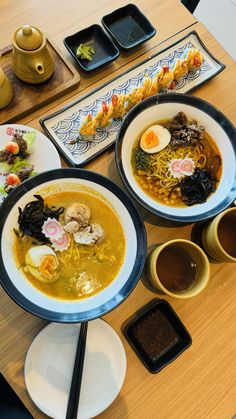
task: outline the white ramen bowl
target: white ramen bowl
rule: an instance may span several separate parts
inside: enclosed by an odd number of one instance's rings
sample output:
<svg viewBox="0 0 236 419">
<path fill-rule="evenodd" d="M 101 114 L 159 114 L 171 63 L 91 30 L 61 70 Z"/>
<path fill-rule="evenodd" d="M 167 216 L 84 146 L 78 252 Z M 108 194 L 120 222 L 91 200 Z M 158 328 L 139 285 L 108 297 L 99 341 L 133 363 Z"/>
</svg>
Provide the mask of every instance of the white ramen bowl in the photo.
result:
<svg viewBox="0 0 236 419">
<path fill-rule="evenodd" d="M 4 202 L 1 209 L 2 213 L 2 225 L 0 229 L 1 244 L 0 251 L 0 272 L 1 284 L 9 295 L 22 307 L 33 314 L 51 321 L 64 322 L 77 322 L 90 320 L 101 316 L 118 306 L 131 292 L 137 283 L 143 270 L 146 256 L 146 234 L 143 222 L 135 206 L 127 195 L 117 186 L 103 176 L 81 169 L 59 169 L 43 173 L 25 182 L 14 190 Z M 47 295 L 35 288 L 19 270 L 17 266 L 13 251 L 14 235 L 13 228 L 18 229 L 18 207 L 24 208 L 27 203 L 34 200 L 34 194 L 40 194 L 43 198 L 63 191 L 67 192 L 74 191 L 87 193 L 95 196 L 113 209 L 120 221 L 125 235 L 126 247 L 124 261 L 115 279 L 101 292 L 81 300 L 60 300 Z"/>
<path fill-rule="evenodd" d="M 210 218 L 226 208 L 232 203 L 236 195 L 236 130 L 229 120 L 218 110 L 207 102 L 193 96 L 181 94 L 168 94 L 154 96 L 143 101 L 132 109 L 123 121 L 120 131 L 117 137 L 116 148 L 116 160 L 118 169 L 121 177 L 126 187 L 134 198 L 143 206 L 155 214 L 167 219 L 182 222 L 192 222 Z M 131 163 L 132 151 L 137 138 L 144 128 L 149 126 L 162 119 L 174 117 L 179 111 L 183 111 L 189 119 L 196 119 L 200 125 L 203 125 L 216 143 L 221 153 L 223 167 L 221 178 L 216 191 L 210 195 L 205 203 L 182 207 L 173 207 L 159 203 L 143 191 L 135 180 Z"/>
</svg>

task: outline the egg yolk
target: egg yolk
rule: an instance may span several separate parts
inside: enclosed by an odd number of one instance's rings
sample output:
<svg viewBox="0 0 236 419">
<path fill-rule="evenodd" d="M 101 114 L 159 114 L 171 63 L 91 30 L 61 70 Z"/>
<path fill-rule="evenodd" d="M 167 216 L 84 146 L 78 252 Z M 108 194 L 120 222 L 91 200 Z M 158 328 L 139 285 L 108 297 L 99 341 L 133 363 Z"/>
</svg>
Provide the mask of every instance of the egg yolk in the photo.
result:
<svg viewBox="0 0 236 419">
<path fill-rule="evenodd" d="M 42 276 L 47 279 L 52 279 L 54 276 L 55 278 L 56 270 L 58 265 L 57 264 L 56 258 L 52 255 L 46 255 L 42 260 L 39 267 L 39 271 Z"/>
<path fill-rule="evenodd" d="M 141 143 L 143 147 L 143 148 L 150 149 L 154 147 L 159 145 L 160 142 L 159 141 L 158 136 L 153 132 L 155 131 L 149 131 L 148 133 L 141 138 Z"/>
</svg>

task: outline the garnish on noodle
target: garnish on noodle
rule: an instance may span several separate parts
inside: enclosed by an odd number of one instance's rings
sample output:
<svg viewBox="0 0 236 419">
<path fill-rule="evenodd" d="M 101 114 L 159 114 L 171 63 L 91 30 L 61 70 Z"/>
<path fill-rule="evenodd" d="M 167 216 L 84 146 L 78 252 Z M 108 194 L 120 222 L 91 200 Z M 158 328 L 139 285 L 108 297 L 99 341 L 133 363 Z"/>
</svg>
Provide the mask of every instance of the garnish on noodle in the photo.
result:
<svg viewBox="0 0 236 419">
<path fill-rule="evenodd" d="M 51 240 L 52 242 L 52 247 L 53 247 L 55 251 L 59 251 L 61 252 L 67 250 L 70 244 L 70 239 L 69 235 L 65 232 L 64 233 L 59 239 L 55 240 Z"/>
<path fill-rule="evenodd" d="M 62 225 L 58 221 L 57 219 L 49 217 L 43 224 L 42 228 L 42 232 L 45 236 L 46 237 L 52 241 L 56 241 L 60 239 L 63 236 L 64 232 Z"/>
<path fill-rule="evenodd" d="M 45 243 L 49 243 L 50 241 L 42 232 L 42 228 L 45 221 L 50 217 L 54 218 L 58 220 L 60 215 L 64 212 L 64 208 L 62 207 L 57 208 L 53 207 L 49 208 L 47 204 L 45 204 L 43 198 L 39 195 L 33 195 L 37 199 L 34 201 L 32 201 L 27 204 L 24 209 L 18 208 L 19 212 L 18 221 L 21 238 L 25 235 L 33 237 L 39 241 Z"/>
<path fill-rule="evenodd" d="M 171 174 L 173 177 L 174 178 L 178 178 L 178 179 L 184 176 L 189 176 L 193 174 L 195 168 L 195 164 L 192 158 L 187 158 L 189 157 L 182 159 L 181 158 L 177 159 L 172 159 L 168 165 L 168 169 Z"/>
<path fill-rule="evenodd" d="M 180 171 L 183 175 L 188 176 L 192 175 L 194 171 L 195 168 L 195 164 L 192 158 L 186 158 L 184 159 L 183 159 L 180 165 Z"/>
<path fill-rule="evenodd" d="M 205 202 L 210 194 L 216 190 L 216 180 L 211 174 L 208 170 L 203 169 L 203 170 L 196 168 L 192 176 L 187 177 L 182 180 L 180 184 L 181 191 L 184 202 L 189 206 L 199 203 Z"/>
<path fill-rule="evenodd" d="M 171 174 L 173 177 L 174 178 L 180 178 L 184 175 L 180 172 L 180 168 L 182 160 L 183 159 L 172 159 L 168 165 L 168 169 Z"/>
</svg>

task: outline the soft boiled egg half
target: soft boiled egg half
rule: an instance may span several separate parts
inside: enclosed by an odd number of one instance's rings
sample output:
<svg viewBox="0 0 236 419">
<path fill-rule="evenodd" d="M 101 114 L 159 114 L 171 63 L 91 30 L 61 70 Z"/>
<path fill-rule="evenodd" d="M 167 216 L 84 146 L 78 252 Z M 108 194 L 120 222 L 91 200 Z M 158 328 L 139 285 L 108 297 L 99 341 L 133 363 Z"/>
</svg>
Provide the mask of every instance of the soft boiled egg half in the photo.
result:
<svg viewBox="0 0 236 419">
<path fill-rule="evenodd" d="M 26 266 L 29 271 L 34 277 L 42 282 L 49 283 L 47 282 L 52 282 L 58 279 L 59 274 L 58 269 L 58 265 L 59 265 L 57 257 L 55 253 L 49 246 L 45 245 L 40 245 L 42 246 L 37 246 L 30 248 L 26 254 L 25 259 Z"/>
<path fill-rule="evenodd" d="M 171 134 L 170 133 L 167 129 L 160 125 L 153 125 L 147 129 L 142 135 L 140 141 L 140 148 L 147 153 L 156 153 L 160 151 L 166 147 L 169 143 L 171 138 Z"/>
</svg>

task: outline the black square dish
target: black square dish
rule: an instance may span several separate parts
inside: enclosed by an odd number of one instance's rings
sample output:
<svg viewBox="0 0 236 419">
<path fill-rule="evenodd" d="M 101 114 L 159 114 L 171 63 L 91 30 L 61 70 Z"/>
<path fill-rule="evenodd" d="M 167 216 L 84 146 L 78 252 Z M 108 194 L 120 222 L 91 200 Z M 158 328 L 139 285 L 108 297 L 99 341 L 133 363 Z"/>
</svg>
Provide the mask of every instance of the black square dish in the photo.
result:
<svg viewBox="0 0 236 419">
<path fill-rule="evenodd" d="M 154 299 L 132 316 L 132 320 L 124 327 L 124 335 L 143 363 L 151 373 L 157 373 L 163 368 L 175 359 L 186 349 L 191 345 L 192 341 L 191 337 L 179 318 L 168 302 L 164 300 Z"/>
<path fill-rule="evenodd" d="M 102 23 L 105 28 L 108 32 L 113 38 L 119 46 L 125 50 L 135 47 L 145 42 L 156 34 L 156 31 L 149 21 L 138 8 L 138 7 L 133 4 L 129 4 L 123 7 L 122 7 L 107 15 L 102 18 Z"/>
<path fill-rule="evenodd" d="M 90 71 L 98 68 L 102 66 L 107 63 L 111 62 L 116 59 L 119 55 L 119 51 L 118 49 L 102 28 L 101 26 L 95 24 L 93 25 L 65 38 L 64 40 L 64 44 L 68 50 L 80 66 L 86 71 Z M 77 57 L 76 54 L 77 49 L 81 44 L 88 44 L 94 47 L 94 53 L 92 56 L 92 61 L 85 60 Z"/>
</svg>

